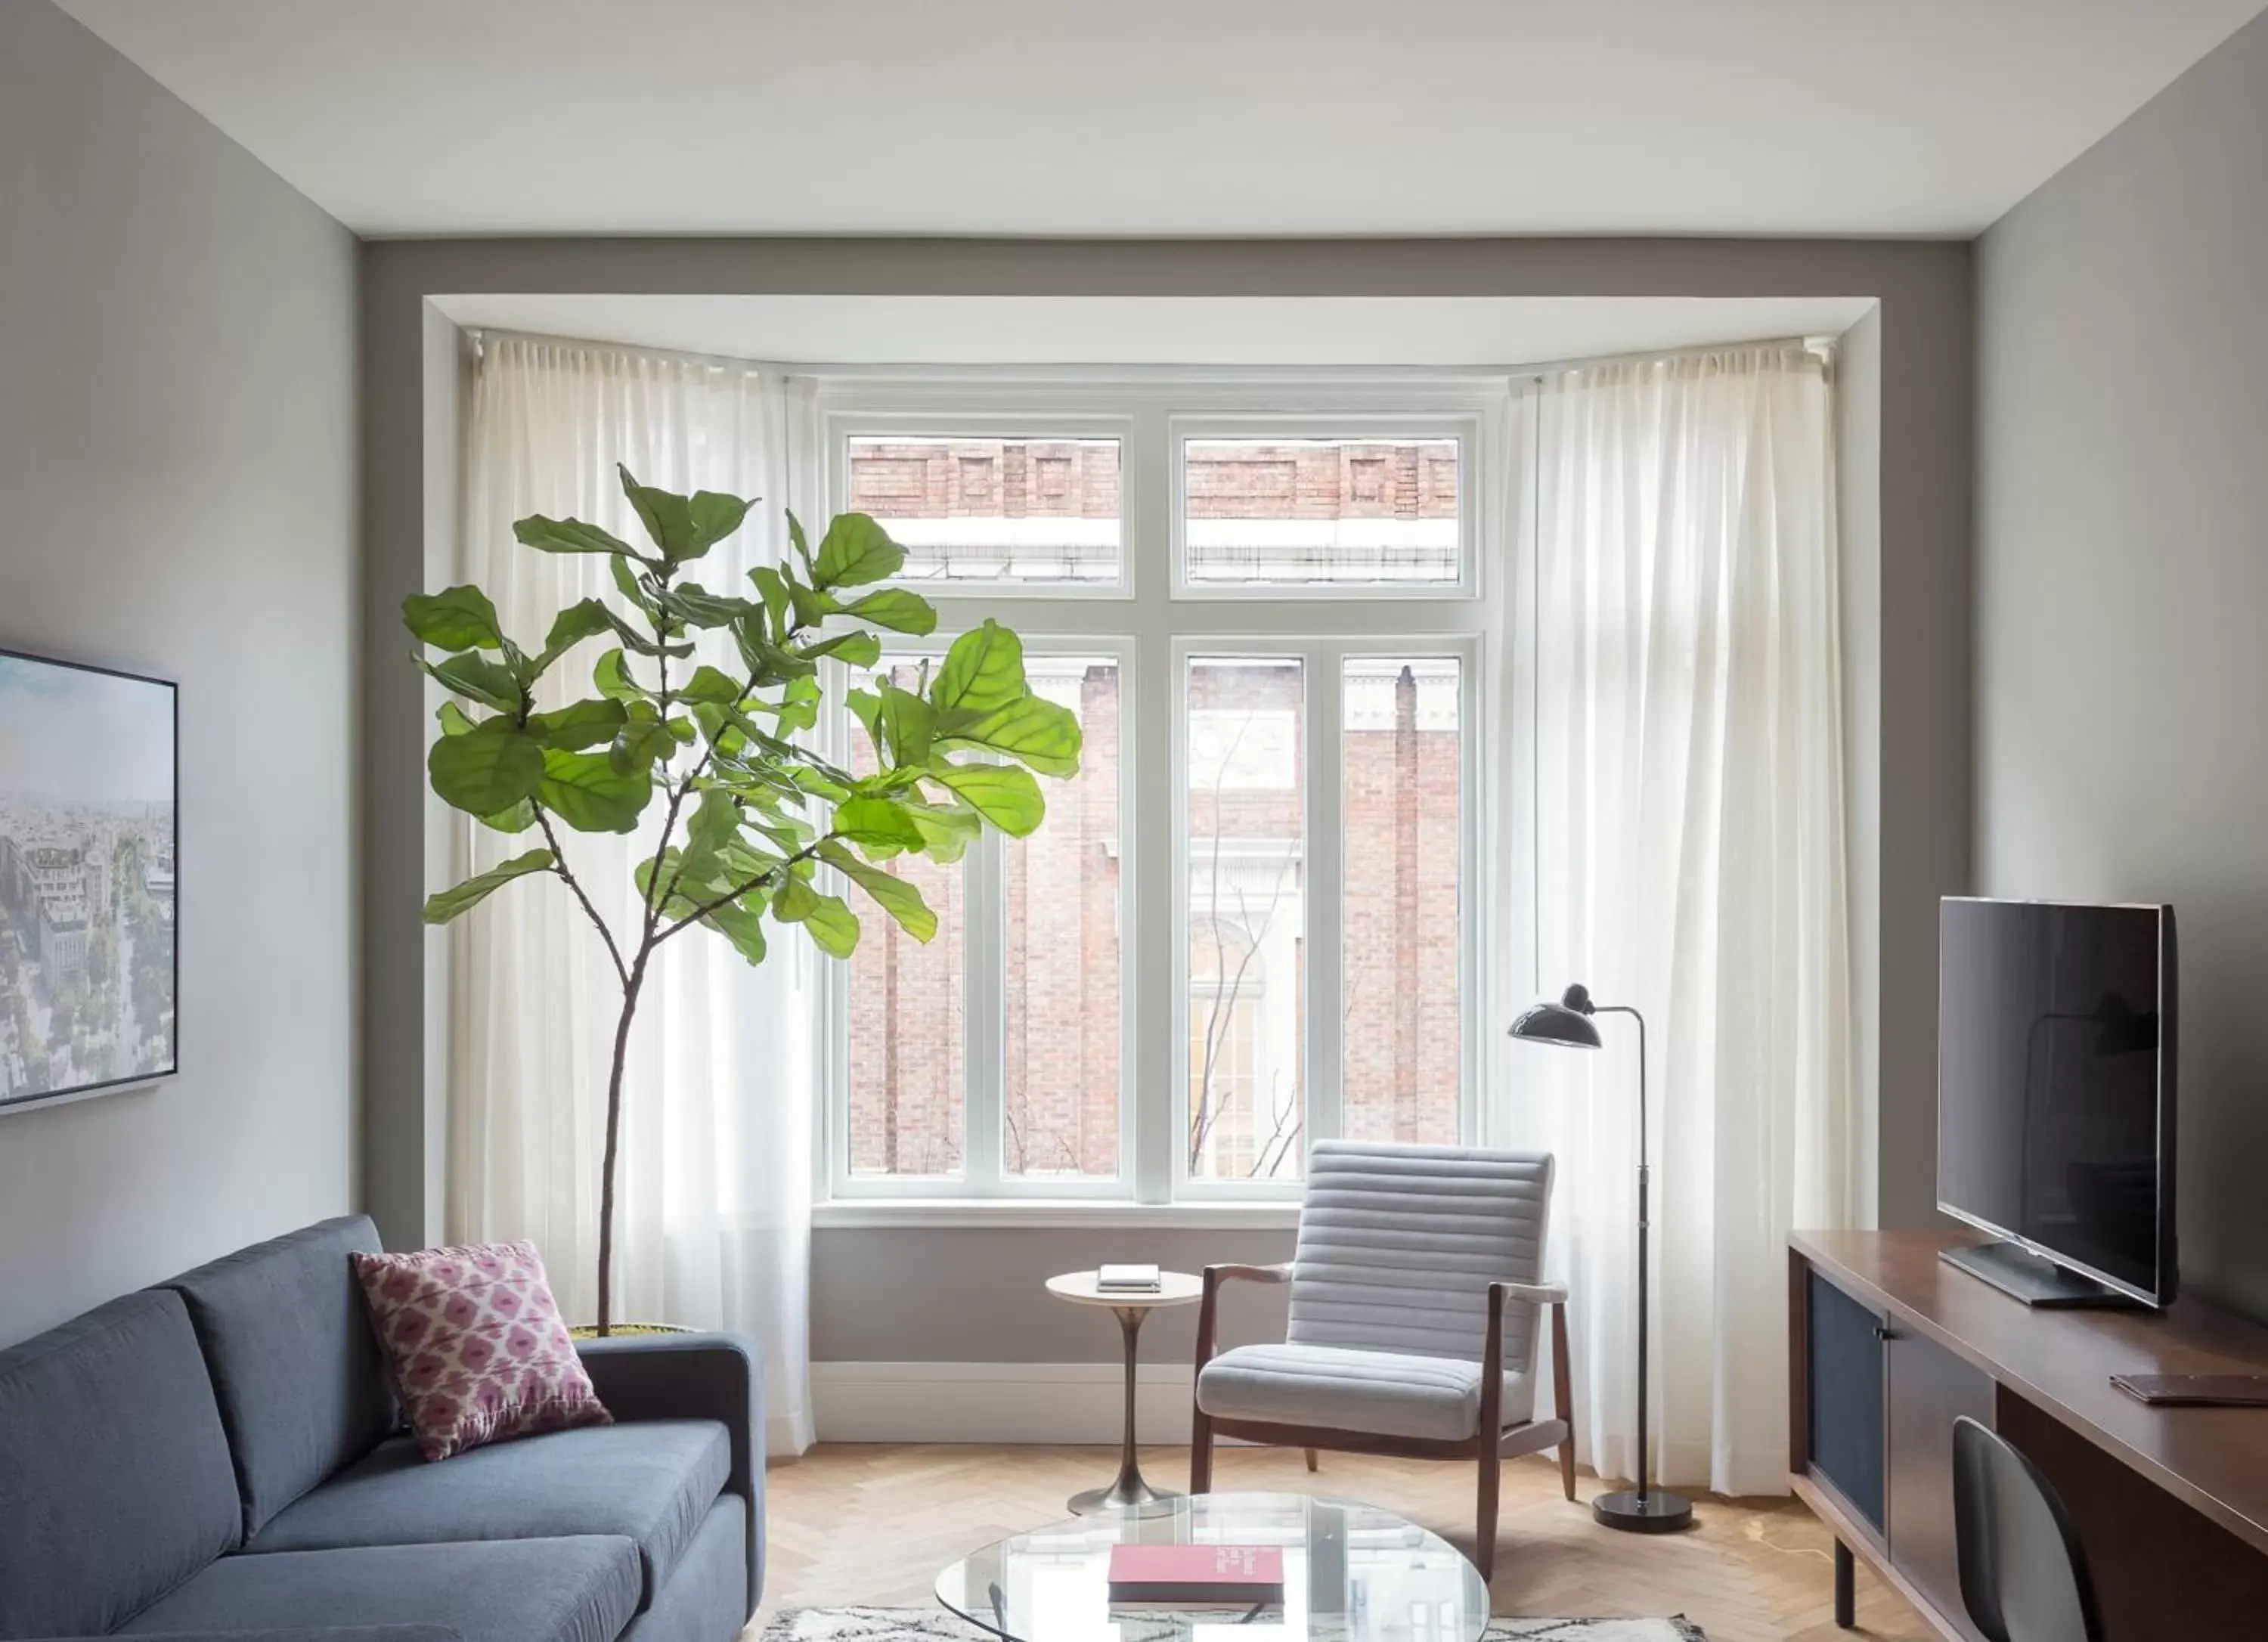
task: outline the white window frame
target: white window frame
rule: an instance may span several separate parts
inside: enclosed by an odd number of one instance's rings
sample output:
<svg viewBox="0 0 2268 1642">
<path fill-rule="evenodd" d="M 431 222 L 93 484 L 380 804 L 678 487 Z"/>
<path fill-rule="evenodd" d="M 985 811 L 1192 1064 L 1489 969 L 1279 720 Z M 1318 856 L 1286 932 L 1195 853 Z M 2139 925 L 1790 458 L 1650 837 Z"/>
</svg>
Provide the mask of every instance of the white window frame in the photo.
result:
<svg viewBox="0 0 2268 1642">
<path fill-rule="evenodd" d="M 1388 411 L 1368 416 L 1288 416 L 1260 412 L 1172 416 L 1168 422 L 1171 533 L 1174 596 L 1176 600 L 1233 601 L 1367 599 L 1425 600 L 1476 600 L 1480 595 L 1480 521 L 1487 509 L 1484 462 L 1479 458 L 1486 418 L 1478 411 L 1450 416 Z M 1238 583 L 1191 580 L 1188 571 L 1186 484 L 1188 444 L 1209 439 L 1285 441 L 1453 440 L 1458 447 L 1458 576 L 1454 580 Z"/>
<path fill-rule="evenodd" d="M 1115 581 L 1027 581 L 1006 578 L 995 582 L 917 578 L 893 583 L 935 600 L 941 596 L 990 601 L 1053 598 L 1122 601 L 1134 597 L 1129 469 L 1133 419 L 1124 414 L 1062 412 L 990 415 L 962 410 L 924 412 L 913 426 L 903 414 L 846 411 L 827 416 L 830 512 L 840 512 L 847 504 L 850 444 L 855 439 L 900 437 L 910 442 L 924 439 L 1017 440 L 1056 439 L 1116 439 L 1120 450 L 1119 575 Z"/>
<path fill-rule="evenodd" d="M 1469 1142 L 1481 1134 L 1478 851 L 1482 747 L 1491 733 L 1483 682 L 1494 578 L 1510 573 L 1507 500 L 1490 484 L 1513 410 L 1513 382 L 1498 372 L 1336 373 L 1183 369 L 1125 372 L 942 369 L 917 372 L 818 372 L 830 512 L 844 507 L 851 437 L 1112 437 L 1120 439 L 1122 574 L 1117 585 L 908 582 L 940 612 L 937 636 L 887 645 L 891 652 L 927 653 L 990 615 L 1016 628 L 1032 653 L 1114 655 L 1120 673 L 1121 1171 L 1116 1181 L 1010 1180 L 1000 1176 L 1001 978 L 997 943 L 980 953 L 978 885 L 970 884 L 964 1166 L 959 1181 L 848 1174 L 847 965 L 825 965 L 817 1176 L 821 1224 L 981 1223 L 1246 1224 L 1245 1216 L 1289 1214 L 1302 1180 L 1251 1182 L 1190 1181 L 1187 1168 L 1189 976 L 1183 689 L 1190 655 L 1299 653 L 1306 664 L 1303 793 L 1307 1138 L 1336 1131 L 1344 1074 L 1341 1018 L 1341 971 L 1343 662 L 1351 655 L 1456 658 L 1460 665 L 1460 1132 Z M 1188 438 L 1458 438 L 1461 575 L 1455 583 L 1181 586 L 1181 441 Z M 998 840 L 989 837 L 970 852 L 971 871 L 998 872 Z M 1137 880 L 1145 867 L 1174 874 L 1164 895 Z"/>
<path fill-rule="evenodd" d="M 1118 776 L 1120 1004 L 1117 1174 L 1110 1176 L 1024 1178 L 1005 1174 L 1005 837 L 988 827 L 964 855 L 966 925 L 964 942 L 964 1129 L 961 1176 L 856 1174 L 849 1168 L 849 964 L 825 968 L 821 1012 L 828 1033 L 821 1057 L 825 1070 L 828 1191 L 834 1199 L 1020 1199 L 1121 1201 L 1130 1197 L 1135 1116 L 1131 1070 L 1135 1038 L 1135 991 L 1129 924 L 1135 896 L 1136 854 L 1130 847 L 1137 755 L 1131 752 L 1136 645 L 1130 637 L 1024 633 L 1026 654 L 1104 658 L 1118 666 L 1121 754 Z M 978 622 L 951 626 L 942 619 L 935 635 L 885 644 L 885 655 L 943 657 L 956 635 Z M 843 757 L 850 735 L 862 733 L 845 711 L 829 729 L 830 756 Z M 876 934 L 884 917 L 837 881 L 832 888 L 845 895 Z"/>
</svg>

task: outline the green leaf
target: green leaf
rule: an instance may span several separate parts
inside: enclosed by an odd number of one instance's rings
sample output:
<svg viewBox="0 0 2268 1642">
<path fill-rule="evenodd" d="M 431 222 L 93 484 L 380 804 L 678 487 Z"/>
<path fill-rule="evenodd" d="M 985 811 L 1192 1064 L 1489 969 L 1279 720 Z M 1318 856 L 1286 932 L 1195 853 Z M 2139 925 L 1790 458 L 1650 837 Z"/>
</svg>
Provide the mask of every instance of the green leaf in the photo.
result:
<svg viewBox="0 0 2268 1642">
<path fill-rule="evenodd" d="M 476 585 L 452 586 L 435 595 L 414 594 L 403 601 L 404 622 L 421 644 L 452 652 L 476 649 L 500 649 L 504 642 L 499 619 L 491 601 Z"/>
<path fill-rule="evenodd" d="M 646 586 L 643 585 L 638 572 L 631 569 L 631 559 L 617 556 L 610 562 L 609 568 L 611 575 L 617 587 L 632 605 L 651 617 L 656 610 Z"/>
<path fill-rule="evenodd" d="M 630 672 L 625 651 L 618 648 L 603 653 L 593 669 L 593 686 L 602 696 L 625 703 L 652 699 L 652 693 L 637 683 Z"/>
<path fill-rule="evenodd" d="M 806 534 L 799 520 L 792 511 L 786 511 L 786 522 L 792 547 L 803 564 L 806 578 L 813 573 L 814 561 Z"/>
<path fill-rule="evenodd" d="M 900 589 L 887 589 L 863 596 L 843 608 L 845 615 L 895 631 L 924 637 L 934 631 L 938 615 L 932 603 L 916 593 Z"/>
<path fill-rule="evenodd" d="M 445 735 L 458 735 L 467 733 L 475 727 L 474 723 L 463 711 L 453 700 L 444 700 L 437 710 L 436 716 Z"/>
<path fill-rule="evenodd" d="M 534 794 L 543 774 L 544 755 L 541 746 L 512 718 L 497 717 L 460 735 L 446 735 L 434 742 L 427 757 L 432 791 L 451 806 L 478 817 L 504 812 Z"/>
<path fill-rule="evenodd" d="M 608 630 L 612 623 L 606 606 L 596 598 L 586 598 L 562 608 L 551 625 L 544 648 L 536 659 L 536 671 L 540 674 L 577 643 Z"/>
<path fill-rule="evenodd" d="M 1010 764 L 953 764 L 940 758 L 931 761 L 925 775 L 959 797 L 1004 833 L 1019 837 L 1028 836 L 1039 826 L 1045 814 L 1045 800 L 1033 775 L 1027 769 Z"/>
<path fill-rule="evenodd" d="M 1070 710 L 1038 696 L 1028 696 L 993 712 L 972 715 L 963 712 L 939 713 L 936 746 L 978 746 L 1010 755 L 1040 774 L 1065 778 L 1078 775 L 1082 737 L 1078 719 Z"/>
<path fill-rule="evenodd" d="M 423 920 L 431 925 L 448 923 L 513 879 L 550 868 L 556 859 L 549 850 L 541 848 L 509 859 L 495 867 L 468 879 L 451 888 L 429 897 L 423 907 Z"/>
<path fill-rule="evenodd" d="M 802 879 L 791 876 L 776 890 L 771 903 L 774 917 L 784 924 L 802 924 L 822 951 L 837 959 L 847 958 L 855 951 L 860 934 L 859 921 L 840 897 L 818 892 Z"/>
<path fill-rule="evenodd" d="M 522 703 L 520 681 L 509 667 L 470 651 L 430 665 L 419 658 L 417 666 L 453 693 L 502 712 L 517 714 Z"/>
<path fill-rule="evenodd" d="M 580 701 L 554 711 L 532 715 L 527 721 L 527 730 L 544 747 L 576 751 L 612 741 L 628 719 L 622 703 L 610 698 Z"/>
<path fill-rule="evenodd" d="M 657 604 L 670 615 L 689 626 L 703 628 L 724 627 L 758 613 L 762 607 L 739 598 L 713 594 L 696 583 L 661 591 L 655 596 Z"/>
<path fill-rule="evenodd" d="M 743 499 L 726 494 L 703 490 L 694 493 L 688 503 L 696 555 L 737 531 L 757 498 Z"/>
<path fill-rule="evenodd" d="M 860 668 L 871 668 L 880 659 L 881 652 L 880 640 L 873 634 L 861 629 L 812 644 L 799 646 L 795 653 L 811 660 L 831 656 Z"/>
<path fill-rule="evenodd" d="M 681 699 L 690 702 L 705 702 L 725 706 L 735 704 L 741 696 L 741 684 L 712 666 L 703 665 L 697 668 L 691 679 L 675 690 L 674 694 Z"/>
<path fill-rule="evenodd" d="M 784 615 L 790 607 L 792 596 L 788 585 L 779 571 L 769 566 L 757 566 L 749 572 L 750 580 L 757 590 L 768 612 L 775 637 L 782 630 Z"/>
<path fill-rule="evenodd" d="M 924 836 L 922 853 L 932 861 L 948 865 L 961 859 L 968 847 L 982 832 L 983 821 L 976 810 L 958 802 L 949 806 L 936 806 L 902 798 L 899 801 Z"/>
<path fill-rule="evenodd" d="M 688 498 L 681 495 L 641 484 L 623 464 L 616 462 L 620 485 L 653 543 L 660 549 L 664 560 L 672 564 L 697 556 L 705 549 L 705 544 L 698 544 Z"/>
<path fill-rule="evenodd" d="M 1023 666 L 1021 641 L 1016 634 L 989 617 L 981 626 L 955 639 L 928 691 L 932 703 L 940 711 L 984 714 L 1009 705 L 1027 696 L 1028 690 Z"/>
<path fill-rule="evenodd" d="M 541 753 L 541 780 L 534 793 L 538 802 L 577 831 L 627 833 L 633 830 L 653 791 L 647 769 L 618 770 L 608 755 L 550 750 Z"/>
<path fill-rule="evenodd" d="M 700 881 L 709 879 L 726 846 L 737 838 L 740 820 L 740 808 L 730 792 L 712 788 L 703 794 L 688 823 L 684 860 L 687 875 Z"/>
<path fill-rule="evenodd" d="M 760 910 L 736 902 L 712 909 L 702 918 L 703 925 L 724 935 L 752 966 L 761 966 L 767 952 Z"/>
<path fill-rule="evenodd" d="M 880 581 L 897 572 L 906 556 L 875 520 L 866 514 L 854 512 L 840 515 L 832 521 L 811 564 L 811 579 L 815 586 L 823 589 Z"/>
<path fill-rule="evenodd" d="M 532 800 L 524 799 L 504 811 L 477 818 L 480 824 L 502 833 L 513 834 L 524 831 L 536 824 L 536 811 Z"/>
<path fill-rule="evenodd" d="M 842 604 L 829 593 L 791 581 L 786 586 L 796 623 L 803 627 L 818 627 L 828 615 L 840 612 Z"/>
<path fill-rule="evenodd" d="M 578 520 L 556 520 L 537 514 L 517 521 L 513 526 L 515 537 L 521 544 L 543 551 L 556 553 L 595 553 L 618 555 L 645 561 L 633 548 L 600 527 Z"/>
<path fill-rule="evenodd" d="M 669 725 L 650 718 L 630 719 L 609 745 L 608 757 L 617 771 L 628 775 L 643 769 L 650 773 L 654 763 L 674 755 L 677 742 Z"/>
<path fill-rule="evenodd" d="M 852 880 L 909 935 L 924 944 L 933 938 L 938 926 L 936 916 L 924 902 L 917 887 L 908 880 L 858 858 L 850 850 L 837 843 L 823 843 L 817 847 L 819 855 Z"/>
<path fill-rule="evenodd" d="M 928 762 L 937 718 L 933 709 L 920 697 L 893 686 L 884 685 L 878 691 L 877 725 L 888 747 L 888 762 L 895 766 L 917 766 Z"/>
<path fill-rule="evenodd" d="M 832 831 L 871 851 L 921 850 L 924 836 L 903 806 L 893 799 L 870 797 L 853 797 L 838 805 L 833 816 Z"/>
</svg>

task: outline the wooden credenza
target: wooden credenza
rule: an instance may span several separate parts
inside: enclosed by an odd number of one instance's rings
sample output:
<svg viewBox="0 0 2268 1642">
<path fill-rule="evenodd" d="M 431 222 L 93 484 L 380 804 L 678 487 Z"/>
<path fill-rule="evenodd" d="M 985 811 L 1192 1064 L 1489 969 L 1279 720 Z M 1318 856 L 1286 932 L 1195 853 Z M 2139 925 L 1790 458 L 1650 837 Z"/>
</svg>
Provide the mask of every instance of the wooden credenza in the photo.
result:
<svg viewBox="0 0 2268 1642">
<path fill-rule="evenodd" d="M 2268 1329 L 2189 1299 L 2165 1312 L 2034 1310 L 1938 1259 L 1940 1249 L 1979 1239 L 1967 1231 L 1799 1233 L 1790 1240 L 1791 1485 L 1836 1533 L 1837 1620 L 1849 1626 L 1853 1557 L 1865 1561 L 1950 1640 L 1977 1642 L 1959 1597 L 1953 1528 L 1951 1428 L 1962 1413 L 1990 1424 L 2038 1465 L 2060 1492 L 2087 1550 L 2110 1642 L 2167 1642 L 2193 1638 L 2268 1638 L 2268 1409 L 2148 1408 L 2110 1386 L 2111 1373 L 2268 1373 Z"/>
</svg>

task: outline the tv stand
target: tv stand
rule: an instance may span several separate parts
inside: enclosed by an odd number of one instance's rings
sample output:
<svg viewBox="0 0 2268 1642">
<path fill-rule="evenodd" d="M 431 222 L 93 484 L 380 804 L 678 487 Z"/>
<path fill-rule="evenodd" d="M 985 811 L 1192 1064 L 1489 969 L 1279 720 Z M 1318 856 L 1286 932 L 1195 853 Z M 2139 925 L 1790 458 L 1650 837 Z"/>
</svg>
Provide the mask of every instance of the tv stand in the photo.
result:
<svg viewBox="0 0 2268 1642">
<path fill-rule="evenodd" d="M 1994 1241 L 1944 1248 L 1938 1256 L 1942 1262 L 1973 1276 L 2032 1307 L 2044 1308 L 2148 1309 L 2143 1303 L 2083 1275 L 2067 1270 L 2009 1241 Z"/>
<path fill-rule="evenodd" d="M 1940 1642 L 1978 1642 L 1960 1596 L 1952 1433 L 1960 1415 L 1982 1420 L 2024 1454 L 2058 1491 L 2089 1563 L 2106 1642 L 2264 1637 L 2268 1605 L 2268 1408 L 2150 1407 L 2114 1388 L 2114 1373 L 2268 1373 L 2268 1328 L 2185 1296 L 2161 1311 L 2033 1308 L 1939 1256 L 1977 1235 L 1953 1229 L 1798 1232 L 1790 1239 L 1789 1283 L 1791 1488 L 1835 1534 L 1835 1617 L 1846 1629 L 1855 1621 L 1854 1564 L 1863 1562 L 1909 1602 Z"/>
</svg>

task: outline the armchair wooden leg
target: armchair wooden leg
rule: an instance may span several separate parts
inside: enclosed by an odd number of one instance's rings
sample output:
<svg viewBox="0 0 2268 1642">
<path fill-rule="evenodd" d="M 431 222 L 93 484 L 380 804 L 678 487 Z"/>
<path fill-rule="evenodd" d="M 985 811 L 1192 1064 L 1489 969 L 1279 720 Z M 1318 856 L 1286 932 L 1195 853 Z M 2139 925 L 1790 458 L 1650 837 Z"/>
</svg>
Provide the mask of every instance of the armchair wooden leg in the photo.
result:
<svg viewBox="0 0 2268 1642">
<path fill-rule="evenodd" d="M 1193 1496 L 1210 1492 L 1212 1467 L 1212 1432 L 1211 1417 L 1193 1406 L 1191 1434 L 1190 1480 L 1189 1491 Z"/>
<path fill-rule="evenodd" d="M 1564 1494 L 1569 1502 L 1576 1500 L 1575 1462 L 1576 1456 L 1568 1338 L 1565 1304 L 1552 1305 L 1552 1351 L 1555 1413 L 1568 1432 L 1557 1448 Z"/>
<path fill-rule="evenodd" d="M 1303 1449 L 1307 1471 L 1315 1473 L 1319 1468 L 1318 1450 L 1311 1447 Z"/>
<path fill-rule="evenodd" d="M 1475 1565 L 1484 1584 L 1491 1578 L 1497 1536 L 1500 1459 L 1496 1440 L 1484 1440 L 1479 1458 Z"/>
</svg>

